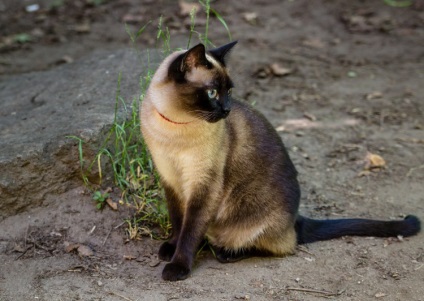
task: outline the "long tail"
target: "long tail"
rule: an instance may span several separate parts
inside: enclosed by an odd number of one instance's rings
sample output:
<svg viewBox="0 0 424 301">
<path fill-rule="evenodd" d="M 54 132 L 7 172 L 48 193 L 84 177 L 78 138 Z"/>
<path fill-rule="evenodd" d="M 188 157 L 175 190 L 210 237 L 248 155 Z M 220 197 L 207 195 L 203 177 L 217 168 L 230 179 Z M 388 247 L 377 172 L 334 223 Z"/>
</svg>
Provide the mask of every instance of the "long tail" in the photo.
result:
<svg viewBox="0 0 424 301">
<path fill-rule="evenodd" d="M 415 235 L 420 231 L 421 225 L 420 221 L 416 216 L 410 215 L 403 220 L 395 221 L 382 221 L 366 219 L 346 219 L 324 220 L 316 220 L 300 216 L 298 216 L 295 226 L 297 235 L 298 244 L 302 244 L 337 238 L 344 236 L 366 236 L 389 237 L 401 235 L 405 237 Z"/>
</svg>

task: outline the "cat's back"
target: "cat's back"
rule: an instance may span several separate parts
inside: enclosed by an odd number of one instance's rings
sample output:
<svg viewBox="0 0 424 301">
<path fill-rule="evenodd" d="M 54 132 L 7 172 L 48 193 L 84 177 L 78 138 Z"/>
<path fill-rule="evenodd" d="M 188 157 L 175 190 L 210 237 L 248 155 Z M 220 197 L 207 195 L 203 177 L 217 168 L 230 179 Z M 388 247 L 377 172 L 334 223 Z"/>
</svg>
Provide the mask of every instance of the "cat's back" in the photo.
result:
<svg viewBox="0 0 424 301">
<path fill-rule="evenodd" d="M 277 182 L 285 181 L 285 179 L 290 178 L 295 179 L 298 174 L 289 156 L 281 138 L 270 122 L 259 112 L 248 104 L 235 100 L 230 114 L 227 118 L 227 131 L 229 138 L 229 158 L 228 162 L 233 162 L 232 169 L 242 166 L 242 169 L 235 173 L 251 174 L 258 178 L 265 177 L 269 179 L 269 175 L 273 175 L 271 178 Z"/>
</svg>

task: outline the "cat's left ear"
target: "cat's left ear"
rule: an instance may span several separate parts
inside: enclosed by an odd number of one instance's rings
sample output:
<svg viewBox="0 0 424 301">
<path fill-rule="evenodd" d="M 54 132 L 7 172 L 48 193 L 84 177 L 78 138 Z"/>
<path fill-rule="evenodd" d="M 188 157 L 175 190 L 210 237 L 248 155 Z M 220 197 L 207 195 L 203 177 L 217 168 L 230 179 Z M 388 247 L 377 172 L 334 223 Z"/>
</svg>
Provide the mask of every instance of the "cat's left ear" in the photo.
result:
<svg viewBox="0 0 424 301">
<path fill-rule="evenodd" d="M 237 43 L 239 41 L 234 41 L 209 51 L 213 56 L 216 59 L 223 65 L 225 66 L 225 58 L 226 56 L 230 51 Z"/>
</svg>

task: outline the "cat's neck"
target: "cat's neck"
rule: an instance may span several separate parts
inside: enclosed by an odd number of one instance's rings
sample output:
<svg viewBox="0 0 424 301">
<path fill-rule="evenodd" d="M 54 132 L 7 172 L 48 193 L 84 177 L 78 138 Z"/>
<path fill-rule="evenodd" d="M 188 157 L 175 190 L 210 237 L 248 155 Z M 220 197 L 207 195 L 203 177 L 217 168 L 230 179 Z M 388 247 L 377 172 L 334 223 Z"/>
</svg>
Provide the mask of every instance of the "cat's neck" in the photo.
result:
<svg viewBox="0 0 424 301">
<path fill-rule="evenodd" d="M 172 124 L 177 125 L 186 125 L 194 122 L 195 121 L 181 122 L 174 121 L 167 117 L 163 114 L 160 112 L 155 108 L 155 110 L 159 116 L 163 118 L 166 121 Z"/>
</svg>

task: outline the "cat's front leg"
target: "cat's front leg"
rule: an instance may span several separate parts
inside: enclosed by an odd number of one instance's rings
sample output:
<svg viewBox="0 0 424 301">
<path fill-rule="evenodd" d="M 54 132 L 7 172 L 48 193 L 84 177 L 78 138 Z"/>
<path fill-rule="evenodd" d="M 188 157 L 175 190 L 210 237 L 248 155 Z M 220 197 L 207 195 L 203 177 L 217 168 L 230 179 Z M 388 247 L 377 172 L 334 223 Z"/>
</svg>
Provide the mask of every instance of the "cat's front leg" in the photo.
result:
<svg viewBox="0 0 424 301">
<path fill-rule="evenodd" d="M 172 258 L 175 252 L 178 240 L 182 225 L 183 217 L 182 207 L 182 203 L 172 188 L 166 184 L 162 182 L 164 189 L 167 202 L 168 210 L 172 228 L 172 234 L 170 239 L 162 244 L 159 250 L 158 255 L 161 260 L 167 261 L 171 261 Z"/>
<path fill-rule="evenodd" d="M 166 265 L 163 271 L 162 276 L 164 280 L 174 281 L 186 279 L 190 274 L 197 249 L 205 235 L 210 217 L 209 216 L 209 212 L 207 196 L 201 194 L 189 202 L 185 213 L 185 217 L 175 251 L 174 255 L 172 258 L 171 262 Z"/>
</svg>

